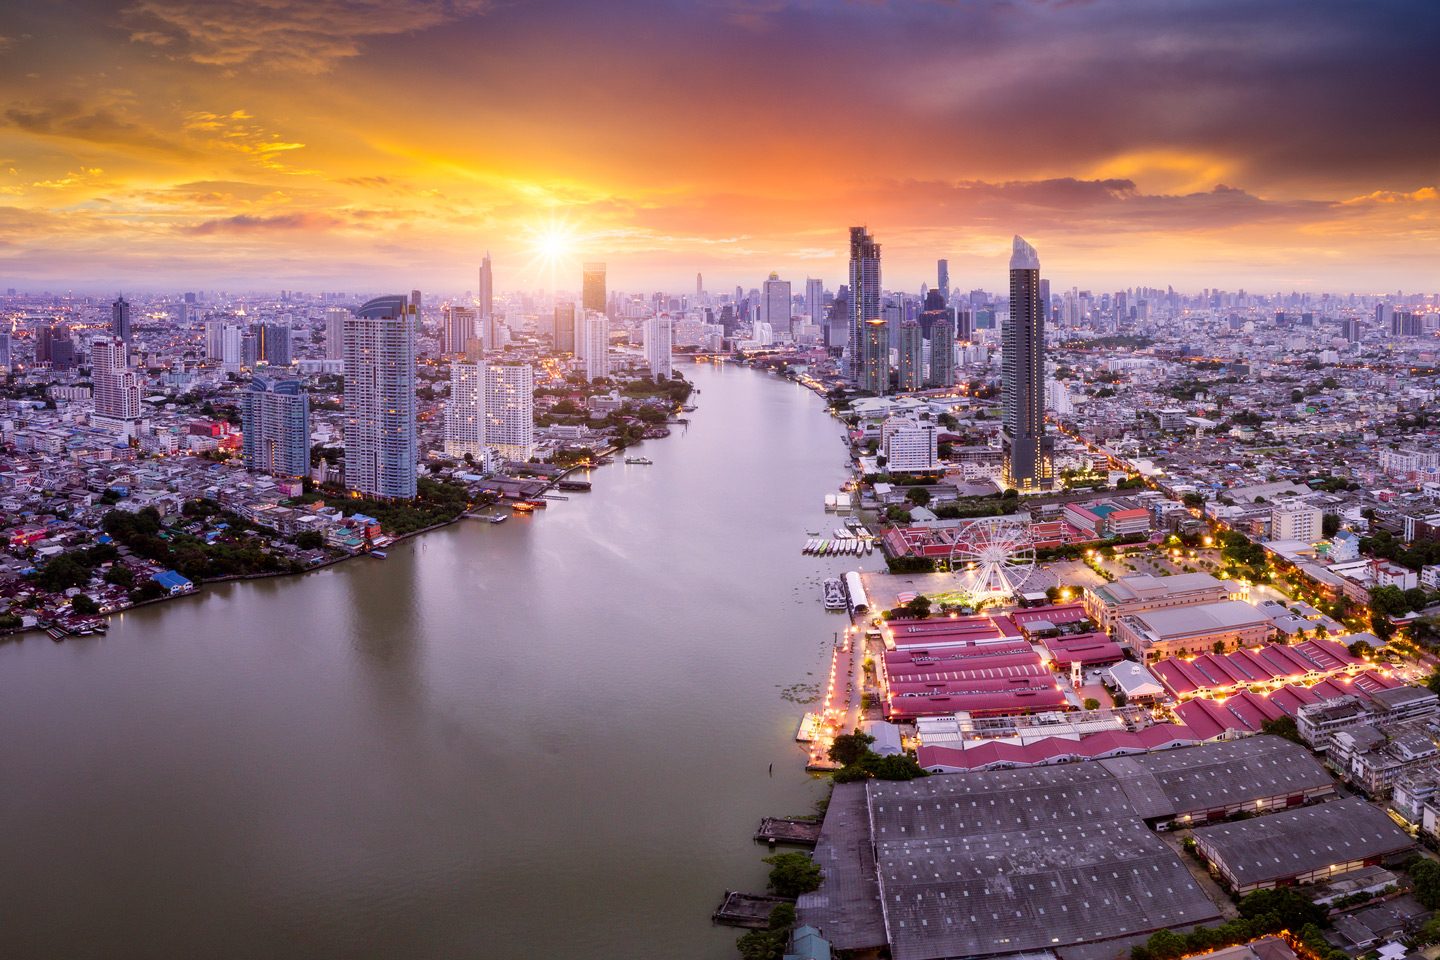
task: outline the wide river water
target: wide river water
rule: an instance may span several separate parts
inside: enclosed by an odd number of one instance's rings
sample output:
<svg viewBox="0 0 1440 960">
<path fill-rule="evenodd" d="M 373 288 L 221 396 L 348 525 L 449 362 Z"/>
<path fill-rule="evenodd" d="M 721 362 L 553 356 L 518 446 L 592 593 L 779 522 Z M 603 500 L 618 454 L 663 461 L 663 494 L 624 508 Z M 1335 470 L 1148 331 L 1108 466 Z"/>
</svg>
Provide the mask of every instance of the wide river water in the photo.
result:
<svg viewBox="0 0 1440 960">
<path fill-rule="evenodd" d="M 125 958 L 643 958 L 733 960 L 735 931 L 708 922 L 724 888 L 764 890 L 766 850 L 749 839 L 761 816 L 807 813 L 822 790 L 792 738 L 804 707 L 781 696 L 792 684 L 818 684 L 828 672 L 828 645 L 847 620 L 820 607 L 819 580 L 826 574 L 880 562 L 801 557 L 805 529 L 830 531 L 838 522 L 822 502 L 847 476 L 840 428 L 813 392 L 754 370 L 700 365 L 682 369 L 701 389 L 689 428 L 637 448 L 654 466 L 616 464 L 593 471 L 594 491 L 499 525 L 467 520 L 393 547 L 387 560 L 361 558 L 298 577 L 222 585 L 113 618 L 107 637 L 53 643 L 41 633 L 0 645 L 0 958 Z"/>
</svg>

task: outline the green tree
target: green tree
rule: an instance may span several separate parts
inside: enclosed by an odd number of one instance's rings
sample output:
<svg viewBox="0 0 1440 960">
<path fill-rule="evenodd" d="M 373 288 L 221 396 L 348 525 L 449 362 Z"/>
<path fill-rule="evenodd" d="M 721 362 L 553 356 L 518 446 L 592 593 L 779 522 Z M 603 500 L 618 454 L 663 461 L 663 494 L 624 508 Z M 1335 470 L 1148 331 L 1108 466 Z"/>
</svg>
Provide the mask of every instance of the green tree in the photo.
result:
<svg viewBox="0 0 1440 960">
<path fill-rule="evenodd" d="M 1128 695 L 1122 690 L 1116 690 L 1112 697 L 1113 703 L 1116 708 L 1125 706 L 1128 701 Z"/>
<path fill-rule="evenodd" d="M 98 613 L 99 609 L 97 604 L 87 595 L 82 593 L 74 596 L 71 600 L 71 605 L 72 609 L 77 615 L 88 616 Z"/>
<path fill-rule="evenodd" d="M 817 889 L 824 877 L 819 866 L 813 862 L 810 855 L 802 852 L 786 852 L 764 858 L 763 862 L 773 865 L 767 886 L 779 897 L 794 898 Z"/>
<path fill-rule="evenodd" d="M 308 530 L 302 532 L 296 536 L 295 541 L 296 545 L 302 549 L 318 549 L 324 546 L 324 536 L 318 531 Z"/>
<path fill-rule="evenodd" d="M 931 501 L 931 494 L 925 487 L 913 487 L 907 492 L 906 499 L 919 506 L 925 506 Z"/>
<path fill-rule="evenodd" d="M 869 751 L 870 744 L 874 743 L 875 738 L 857 729 L 852 734 L 843 734 L 836 736 L 827 753 L 829 759 L 844 766 L 850 766 L 859 762 Z"/>
<path fill-rule="evenodd" d="M 1254 891 L 1241 899 L 1238 908 L 1241 917 L 1248 919 L 1273 917 L 1281 928 L 1296 930 L 1308 924 L 1319 924 L 1325 921 L 1326 911 L 1312 902 L 1309 897 L 1288 886 Z"/>
<path fill-rule="evenodd" d="M 1095 698 L 1086 698 L 1083 702 L 1084 709 L 1090 711 L 1099 710 L 1101 705 L 1099 700 Z"/>
<path fill-rule="evenodd" d="M 1322 535 L 1326 538 L 1332 538 L 1339 532 L 1340 526 L 1340 519 L 1337 515 L 1329 514 L 1324 514 L 1322 518 Z"/>
<path fill-rule="evenodd" d="M 1296 722 L 1293 717 L 1284 716 L 1276 720 L 1262 721 L 1262 733 L 1279 736 L 1304 746 L 1304 742 L 1299 734 Z"/>
<path fill-rule="evenodd" d="M 1415 888 L 1415 898 L 1424 906 L 1430 909 L 1440 908 L 1440 863 L 1425 857 L 1416 856 L 1407 861 L 1404 867 L 1410 875 Z"/>
</svg>

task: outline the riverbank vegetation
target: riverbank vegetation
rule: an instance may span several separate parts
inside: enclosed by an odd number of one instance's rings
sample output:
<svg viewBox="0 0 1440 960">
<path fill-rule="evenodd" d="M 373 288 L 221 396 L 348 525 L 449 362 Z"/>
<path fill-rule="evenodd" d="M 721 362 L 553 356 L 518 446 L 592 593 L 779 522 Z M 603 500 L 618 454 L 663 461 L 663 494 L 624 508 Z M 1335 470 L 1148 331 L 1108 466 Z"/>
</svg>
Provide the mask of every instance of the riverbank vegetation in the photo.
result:
<svg viewBox="0 0 1440 960">
<path fill-rule="evenodd" d="M 827 754 L 831 760 L 843 766 L 831 776 L 835 783 L 841 783 L 872 778 L 884 780 L 905 781 L 928 775 L 915 758 L 907 754 L 878 755 L 869 748 L 875 738 L 857 729 L 854 733 L 837 735 Z"/>
</svg>

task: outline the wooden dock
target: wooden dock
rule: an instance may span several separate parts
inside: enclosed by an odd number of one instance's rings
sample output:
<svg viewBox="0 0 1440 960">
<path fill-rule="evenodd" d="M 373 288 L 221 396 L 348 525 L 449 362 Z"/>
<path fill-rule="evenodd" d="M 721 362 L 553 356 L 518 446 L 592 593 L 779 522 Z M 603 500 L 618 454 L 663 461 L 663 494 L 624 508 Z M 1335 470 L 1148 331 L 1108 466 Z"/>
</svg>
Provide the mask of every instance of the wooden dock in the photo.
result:
<svg viewBox="0 0 1440 960">
<path fill-rule="evenodd" d="M 815 847 L 818 841 L 822 825 L 822 821 L 797 818 L 764 817 L 753 839 L 770 843 L 781 843 Z"/>
<path fill-rule="evenodd" d="M 776 906 L 783 903 L 794 904 L 793 899 L 774 896 L 749 894 L 726 890 L 724 900 L 721 905 L 712 915 L 712 923 L 716 924 L 755 929 L 768 929 L 770 912 Z"/>
</svg>

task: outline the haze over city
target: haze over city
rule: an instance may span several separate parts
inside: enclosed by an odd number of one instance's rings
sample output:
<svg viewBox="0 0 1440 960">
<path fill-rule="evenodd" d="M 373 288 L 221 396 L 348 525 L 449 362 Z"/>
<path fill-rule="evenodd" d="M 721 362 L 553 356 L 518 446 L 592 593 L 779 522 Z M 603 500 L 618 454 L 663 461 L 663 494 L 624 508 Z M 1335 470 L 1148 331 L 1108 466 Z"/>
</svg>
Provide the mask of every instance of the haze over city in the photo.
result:
<svg viewBox="0 0 1440 960">
<path fill-rule="evenodd" d="M 1436 153 L 1440 151 L 1440 99 L 1429 95 L 1440 9 L 1428 2 L 978 2 L 542 2 L 321 0 L 257 6 L 232 0 L 77 1 L 10 6 L 0 18 L 0 272 L 12 286 L 88 292 L 206 288 L 465 289 L 479 255 L 492 249 L 502 289 L 563 287 L 583 259 L 606 259 L 617 289 L 685 289 L 696 270 L 716 289 L 755 282 L 771 271 L 843 282 L 846 225 L 865 222 L 886 242 L 887 285 L 914 290 L 946 255 L 959 286 L 995 285 L 1014 232 L 1043 245 L 1055 285 L 1380 292 L 1426 287 L 1439 253 Z"/>
</svg>

